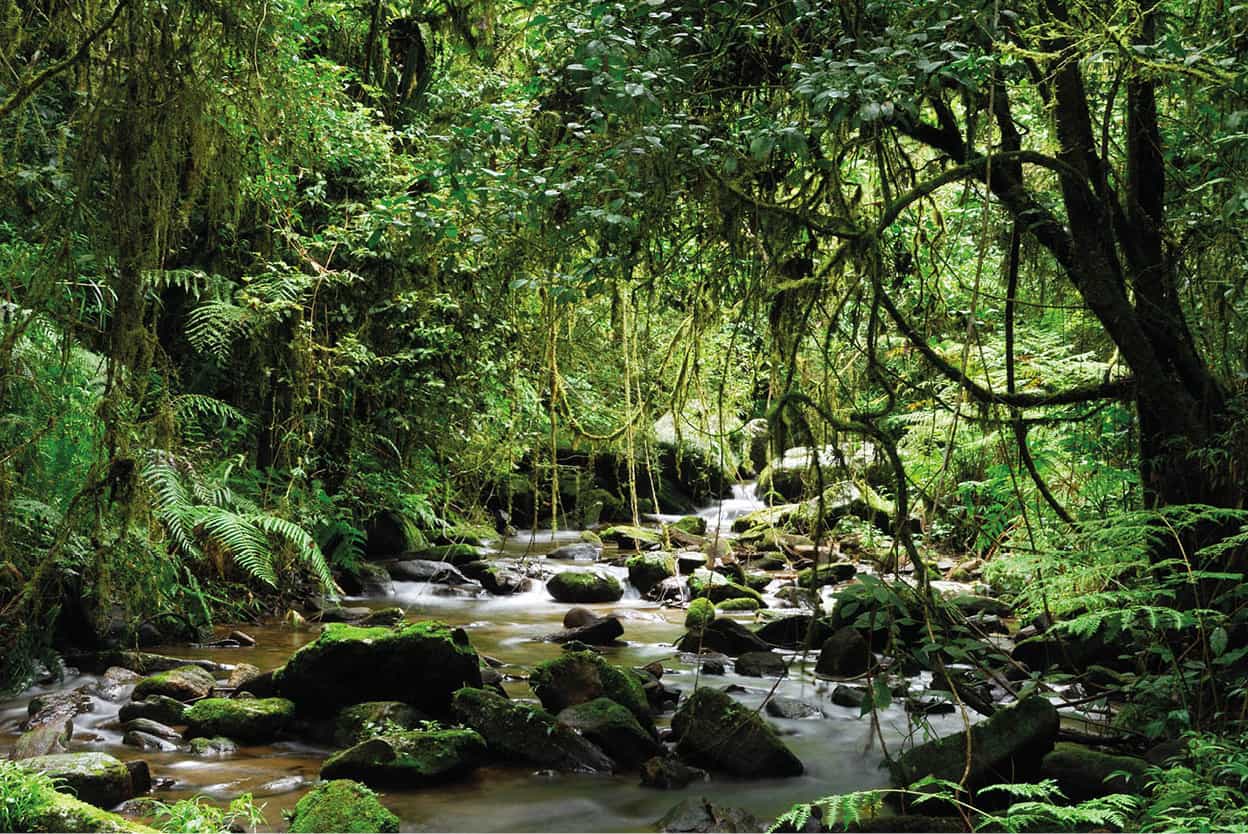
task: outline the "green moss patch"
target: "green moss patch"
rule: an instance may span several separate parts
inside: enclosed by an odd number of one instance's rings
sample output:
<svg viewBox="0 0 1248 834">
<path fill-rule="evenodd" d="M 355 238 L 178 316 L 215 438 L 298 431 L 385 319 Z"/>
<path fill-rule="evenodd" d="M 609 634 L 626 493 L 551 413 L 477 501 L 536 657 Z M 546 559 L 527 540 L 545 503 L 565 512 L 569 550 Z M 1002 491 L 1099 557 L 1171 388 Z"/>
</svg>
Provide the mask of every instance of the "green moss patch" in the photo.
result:
<svg viewBox="0 0 1248 834">
<path fill-rule="evenodd" d="M 399 818 L 383 806 L 374 792 L 363 785 L 347 779 L 337 779 L 316 786 L 296 803 L 290 823 L 291 834 L 317 834 L 321 832 L 341 832 L 345 834 L 387 834 L 398 831 Z"/>
</svg>

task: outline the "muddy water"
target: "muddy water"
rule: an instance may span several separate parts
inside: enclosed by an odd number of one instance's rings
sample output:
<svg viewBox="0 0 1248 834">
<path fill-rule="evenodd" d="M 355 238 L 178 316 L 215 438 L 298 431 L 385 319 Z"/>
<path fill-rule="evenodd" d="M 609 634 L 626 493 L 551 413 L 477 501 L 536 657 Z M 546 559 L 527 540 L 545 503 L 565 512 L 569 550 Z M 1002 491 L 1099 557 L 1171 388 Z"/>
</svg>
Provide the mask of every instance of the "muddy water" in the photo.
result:
<svg viewBox="0 0 1248 834">
<path fill-rule="evenodd" d="M 831 685 L 813 678 L 813 659 L 794 658 L 789 678 L 778 683 L 776 693 L 821 704 L 827 718 L 798 721 L 769 719 L 807 767 L 803 777 L 745 782 L 716 777 L 678 792 L 641 788 L 635 773 L 607 776 L 538 773 L 523 767 L 484 767 L 469 781 L 422 790 L 385 790 L 384 802 L 400 816 L 404 831 L 653 831 L 653 823 L 684 796 L 703 796 L 714 802 L 744 807 L 766 820 L 798 801 L 885 784 L 880 747 L 868 720 L 829 701 Z M 299 743 L 244 748 L 227 759 L 197 759 L 181 753 L 143 753 L 122 744 L 116 717 L 120 705 L 96 698 L 94 712 L 78 717 L 71 750 L 102 750 L 123 759 L 145 758 L 157 780 L 167 780 L 156 796 L 166 801 L 200 794 L 222 803 L 246 791 L 263 803 L 270 828 L 284 829 L 282 815 L 314 781 L 329 748 Z M 420 583 L 396 583 L 394 597 L 361 601 L 372 606 L 401 605 L 412 619 L 436 618 L 465 627 L 478 651 L 504 662 L 503 672 L 520 676 L 534 663 L 559 655 L 560 647 L 540 639 L 559 629 L 568 606 L 552 601 L 538 582 L 534 590 L 508 598 L 445 593 L 447 589 Z M 661 660 L 667 670 L 663 683 L 689 693 L 694 688 L 695 670 L 671 648 L 681 634 L 684 611 L 644 601 L 631 586 L 621 602 L 587 607 L 622 618 L 627 646 L 603 651 L 610 662 L 633 666 Z M 185 657 L 205 658 L 227 664 L 247 662 L 266 670 L 280 665 L 297 648 L 315 637 L 316 627 L 298 632 L 281 626 L 244 626 L 259 642 L 254 648 L 200 649 L 173 646 L 154 650 Z M 586 565 L 544 559 L 544 553 L 579 536 L 573 531 L 553 535 L 547 531 L 507 539 L 498 558 L 534 564 L 552 572 Z M 91 682 L 95 676 L 78 676 L 0 703 L 0 754 L 12 746 L 31 697 L 43 691 L 69 689 Z M 776 680 L 737 676 L 731 672 L 723 677 L 702 677 L 701 685 L 745 687 L 734 696 L 753 708 L 759 706 Z M 757 507 L 747 488 L 702 514 L 726 532 L 735 516 Z M 890 748 L 911 731 L 905 713 L 895 706 L 881 713 L 881 733 Z M 514 698 L 533 698 L 524 679 L 509 679 L 504 686 Z M 934 718 L 940 733 L 957 729 L 957 718 Z M 624 569 L 607 568 L 625 581 Z"/>
</svg>

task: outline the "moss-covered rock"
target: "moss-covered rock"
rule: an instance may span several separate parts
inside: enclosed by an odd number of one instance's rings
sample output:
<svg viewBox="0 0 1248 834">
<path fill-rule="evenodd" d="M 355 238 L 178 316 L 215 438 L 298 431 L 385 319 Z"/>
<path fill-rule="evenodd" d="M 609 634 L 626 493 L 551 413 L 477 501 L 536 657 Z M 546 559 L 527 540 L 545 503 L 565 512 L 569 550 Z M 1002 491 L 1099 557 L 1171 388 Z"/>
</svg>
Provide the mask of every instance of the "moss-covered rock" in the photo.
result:
<svg viewBox="0 0 1248 834">
<path fill-rule="evenodd" d="M 661 545 L 663 538 L 661 532 L 653 529 L 627 525 L 617 525 L 606 529 L 599 534 L 602 541 L 615 544 L 621 549 L 636 550 Z"/>
<path fill-rule="evenodd" d="M 611 699 L 603 697 L 566 708 L 558 713 L 557 721 L 576 730 L 604 751 L 621 766 L 631 768 L 662 752 L 662 748 L 652 733 L 641 725 L 631 711 Z"/>
<path fill-rule="evenodd" d="M 682 705 L 673 718 L 672 725 L 678 757 L 691 764 L 745 778 L 769 778 L 801 775 L 804 770 L 802 763 L 784 744 L 768 724 L 755 712 L 738 703 L 722 691 L 710 688 L 700 688 Z"/>
<path fill-rule="evenodd" d="M 217 736 L 215 737 L 199 737 L 191 740 L 189 744 L 190 750 L 193 755 L 203 758 L 223 758 L 231 756 L 238 752 L 238 746 L 233 740 L 225 737 Z"/>
<path fill-rule="evenodd" d="M 295 717 L 295 704 L 286 698 L 241 699 L 207 698 L 195 703 L 186 712 L 187 729 L 184 734 L 186 738 L 222 736 L 248 743 L 265 743 L 278 738 L 288 727 Z"/>
<path fill-rule="evenodd" d="M 802 503 L 792 517 L 792 522 L 802 530 L 812 530 L 819 526 L 826 530 L 831 530 L 842 517 L 853 516 L 873 524 L 884 532 L 891 532 L 896 509 L 893 502 L 881 496 L 868 484 L 849 481 L 843 481 L 825 488 L 821 501 L 816 497 Z"/>
<path fill-rule="evenodd" d="M 130 771 L 125 764 L 112 756 L 101 752 L 76 752 L 47 755 L 23 760 L 22 764 L 26 769 L 43 773 L 56 780 L 61 788 L 84 802 L 103 808 L 110 808 L 136 795 Z"/>
<path fill-rule="evenodd" d="M 743 534 L 740 539 L 744 540 L 760 538 L 763 532 L 768 529 L 786 527 L 790 519 L 799 509 L 801 505 L 796 503 L 774 505 L 741 515 L 733 521 L 732 530 L 737 533 Z M 752 531 L 758 531 L 751 536 Z"/>
<path fill-rule="evenodd" d="M 743 597 L 734 597 L 736 598 L 727 599 L 717 605 L 721 612 L 750 612 L 759 610 L 762 606 L 758 599 Z"/>
<path fill-rule="evenodd" d="M 156 834 L 155 830 L 118 814 L 109 812 L 62 792 L 56 792 L 49 803 L 35 810 L 23 821 L 21 830 L 29 832 L 80 832 L 84 834 Z"/>
<path fill-rule="evenodd" d="M 746 652 L 738 657 L 735 664 L 736 673 L 743 676 L 756 677 L 780 677 L 786 674 L 788 665 L 782 656 L 775 652 L 769 651 L 765 652 Z"/>
<path fill-rule="evenodd" d="M 416 729 L 423 722 L 429 720 L 429 716 L 408 704 L 397 701 L 382 701 L 357 704 L 342 709 L 335 720 L 333 741 L 339 747 L 350 747 L 374 736 L 396 731 Z"/>
<path fill-rule="evenodd" d="M 612 576 L 592 571 L 566 571 L 557 574 L 547 582 L 547 590 L 556 601 L 568 603 L 588 603 L 611 602 L 619 600 L 623 594 L 623 586 Z"/>
<path fill-rule="evenodd" d="M 702 517 L 693 515 L 683 517 L 667 526 L 688 534 L 696 536 L 705 536 L 708 528 L 706 519 Z"/>
<path fill-rule="evenodd" d="M 626 562 L 628 573 L 629 582 L 633 585 L 644 595 L 665 579 L 676 575 L 676 566 L 673 557 L 667 553 L 642 554 L 629 558 Z"/>
<path fill-rule="evenodd" d="M 857 573 L 857 568 L 854 564 L 847 562 L 824 564 L 799 571 L 797 579 L 799 587 L 808 588 L 817 588 L 829 585 L 834 585 L 846 582 L 855 577 Z"/>
<path fill-rule="evenodd" d="M 662 790 L 682 789 L 694 781 L 705 781 L 709 776 L 703 769 L 691 767 L 670 756 L 655 756 L 642 763 L 640 771 L 641 785 Z"/>
<path fill-rule="evenodd" d="M 451 710 L 455 720 L 476 731 L 485 739 L 490 752 L 505 758 L 563 771 L 586 772 L 610 772 L 615 764 L 603 751 L 569 728 L 559 724 L 553 715 L 533 705 L 513 702 L 499 694 L 478 688 L 464 688 L 454 693 Z"/>
<path fill-rule="evenodd" d="M 423 621 L 392 628 L 362 628 L 338 624 L 327 625 L 318 639 L 298 650 L 274 678 L 278 694 L 295 701 L 301 711 L 313 714 L 334 713 L 343 706 L 371 701 L 400 700 L 432 713 L 445 712 L 453 692 L 464 685 L 481 686 L 479 659 L 464 631 L 436 621 Z"/>
<path fill-rule="evenodd" d="M 655 830 L 668 834 L 718 834 L 722 832 L 756 832 L 766 830 L 766 825 L 746 809 L 714 805 L 703 798 L 696 799 L 691 797 L 681 801 L 654 824 Z"/>
<path fill-rule="evenodd" d="M 399 818 L 383 806 L 374 792 L 361 784 L 347 779 L 339 779 L 317 785 L 296 803 L 290 823 L 291 834 L 318 834 L 322 832 L 340 832 L 344 834 L 388 834 L 399 831 Z"/>
<path fill-rule="evenodd" d="M 763 607 L 763 598 L 759 592 L 738 583 L 729 581 L 722 584 L 708 584 L 699 583 L 696 577 L 690 579 L 690 587 L 691 593 L 698 597 L 705 597 L 714 603 L 719 604 L 732 599 L 750 599 L 758 603 L 759 607 Z"/>
<path fill-rule="evenodd" d="M 1110 754 L 1072 743 L 1062 742 L 1055 745 L 1053 750 L 1044 756 L 1041 765 L 1042 777 L 1056 780 L 1064 795 L 1073 801 L 1082 801 L 1114 793 L 1141 794 L 1145 787 L 1148 762 L 1143 758 Z"/>
<path fill-rule="evenodd" d="M 164 696 L 180 701 L 187 701 L 205 697 L 210 693 L 215 683 L 212 674 L 199 667 L 187 665 L 149 676 L 137 683 L 131 698 L 136 701 L 142 700 L 154 695 Z"/>
<path fill-rule="evenodd" d="M 568 652 L 557 658 L 539 663 L 532 671 L 529 678 L 530 685 L 544 707 L 553 713 L 558 713 L 571 706 L 606 697 L 628 709 L 649 731 L 653 731 L 653 724 L 642 680 L 634 670 L 613 666 L 595 652 Z"/>
<path fill-rule="evenodd" d="M 778 618 L 762 625 L 757 631 L 757 635 L 769 644 L 780 648 L 797 649 L 805 647 L 820 648 L 833 632 L 822 619 L 817 620 L 809 614 L 796 614 Z"/>
<path fill-rule="evenodd" d="M 432 546 L 413 554 L 418 559 L 447 562 L 457 567 L 461 565 L 482 559 L 488 553 L 486 549 L 467 543 L 452 544 Z"/>
<path fill-rule="evenodd" d="M 450 781 L 471 772 L 485 760 L 486 744 L 481 735 L 469 729 L 440 729 L 425 731 L 399 731 L 373 737 L 332 756 L 323 763 L 320 773 L 323 779 L 353 778 L 371 786 L 397 785 L 417 787 Z"/>
<path fill-rule="evenodd" d="M 715 619 L 716 613 L 714 604 L 707 598 L 694 598 L 687 609 L 684 626 L 691 631 L 700 631 L 706 628 Z"/>
<path fill-rule="evenodd" d="M 969 728 L 971 757 L 967 786 L 973 790 L 990 784 L 1025 781 L 1037 775 L 1041 760 L 1053 749 L 1059 726 L 1058 712 L 1050 702 L 1040 696 L 1032 696 L 997 712 L 990 718 Z M 893 780 L 899 786 L 906 786 L 928 775 L 947 780 L 960 781 L 966 768 L 967 739 L 965 730 L 946 737 L 919 745 L 901 754 L 891 765 Z"/>
</svg>

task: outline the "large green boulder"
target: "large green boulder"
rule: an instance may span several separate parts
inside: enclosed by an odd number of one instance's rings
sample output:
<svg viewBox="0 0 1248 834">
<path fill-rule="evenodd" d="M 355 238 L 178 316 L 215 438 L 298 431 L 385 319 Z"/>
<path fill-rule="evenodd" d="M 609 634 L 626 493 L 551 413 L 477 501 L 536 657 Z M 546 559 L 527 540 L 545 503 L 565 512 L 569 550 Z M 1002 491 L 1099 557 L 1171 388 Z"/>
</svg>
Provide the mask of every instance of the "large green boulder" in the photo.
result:
<svg viewBox="0 0 1248 834">
<path fill-rule="evenodd" d="M 609 602 L 618 601 L 623 596 L 623 587 L 614 577 L 603 573 L 588 571 L 566 571 L 557 574 L 547 582 L 547 590 L 556 601 L 575 604 Z"/>
<path fill-rule="evenodd" d="M 139 701 L 155 695 L 168 697 L 180 701 L 187 701 L 205 697 L 210 693 L 215 684 L 212 674 L 199 667 L 187 665 L 149 676 L 138 682 L 132 694 L 132 700 Z"/>
<path fill-rule="evenodd" d="M 622 550 L 640 550 L 646 547 L 661 545 L 663 538 L 662 533 L 654 529 L 628 525 L 617 525 L 602 531 L 599 535 L 602 541 L 615 544 Z"/>
<path fill-rule="evenodd" d="M 895 785 L 904 787 L 928 775 L 960 783 L 966 771 L 966 785 L 971 791 L 991 784 L 1026 781 L 1037 775 L 1042 759 L 1053 749 L 1059 726 L 1058 710 L 1041 696 L 1031 696 L 1007 708 L 1002 709 L 986 720 L 972 726 L 968 748 L 967 730 L 919 745 L 901 754 L 890 767 Z M 967 773 L 967 755 L 969 748 L 971 759 Z"/>
<path fill-rule="evenodd" d="M 768 651 L 771 647 L 746 626 L 730 618 L 719 616 L 701 629 L 691 629 L 677 642 L 677 648 L 683 652 L 713 651 L 733 657 L 752 651 Z"/>
<path fill-rule="evenodd" d="M 691 631 L 700 631 L 708 626 L 715 618 L 715 606 L 710 600 L 703 597 L 693 599 L 687 610 L 685 620 L 685 627 Z"/>
<path fill-rule="evenodd" d="M 394 627 L 362 628 L 344 624 L 328 624 L 317 639 L 298 650 L 274 677 L 278 694 L 294 701 L 302 713 L 325 714 L 336 712 L 343 706 L 371 701 L 399 700 L 434 713 L 445 713 L 454 691 L 464 686 L 481 686 L 479 659 L 464 630 L 436 621 L 423 621 Z"/>
<path fill-rule="evenodd" d="M 294 834 L 319 834 L 323 832 L 340 832 L 344 834 L 388 834 L 399 831 L 399 818 L 383 806 L 374 792 L 361 784 L 345 779 L 338 779 L 317 785 L 296 803 L 288 830 Z"/>
<path fill-rule="evenodd" d="M 164 724 L 183 724 L 185 720 L 186 705 L 178 700 L 161 695 L 152 695 L 145 699 L 131 702 L 122 706 L 119 712 L 119 720 L 123 723 L 137 719 L 148 719 Z"/>
<path fill-rule="evenodd" d="M 489 554 L 487 550 L 470 544 L 462 543 L 433 546 L 412 554 L 416 558 L 425 560 L 447 562 L 457 567 L 479 560 Z"/>
<path fill-rule="evenodd" d="M 633 670 L 613 666 L 598 654 L 590 651 L 565 652 L 559 657 L 537 664 L 529 675 L 529 683 L 545 709 L 556 714 L 571 706 L 606 697 L 628 709 L 648 730 L 654 728 L 642 680 Z"/>
<path fill-rule="evenodd" d="M 562 771 L 585 772 L 609 772 L 614 769 L 614 763 L 606 754 L 589 741 L 571 729 L 558 723 L 553 715 L 534 705 L 514 702 L 499 694 L 478 688 L 463 688 L 455 693 L 452 702 L 452 714 L 456 721 L 478 732 L 484 738 L 491 753 L 507 759 Z"/>
<path fill-rule="evenodd" d="M 632 712 L 609 698 L 603 697 L 569 707 L 558 713 L 557 720 L 562 724 L 576 730 L 604 751 L 621 766 L 631 768 L 639 765 L 646 760 L 663 752 L 662 747 L 651 732 L 642 726 Z"/>
<path fill-rule="evenodd" d="M 705 687 L 699 689 L 682 705 L 673 718 L 671 726 L 676 743 L 676 753 L 683 760 L 694 765 L 744 778 L 772 778 L 801 775 L 804 770 L 802 763 L 784 744 L 769 725 L 755 711 L 745 707 L 720 690 Z"/>
<path fill-rule="evenodd" d="M 224 736 L 239 741 L 251 743 L 266 743 L 274 740 L 284 732 L 295 718 L 295 704 L 286 698 L 243 699 L 206 698 L 192 705 L 185 713 L 187 728 L 184 734 L 185 738 Z"/>
<path fill-rule="evenodd" d="M 419 787 L 450 781 L 472 771 L 485 760 L 486 742 L 476 731 L 465 729 L 441 729 L 437 730 L 393 732 L 371 738 L 333 755 L 322 764 L 321 773 L 323 779 L 350 778 L 372 786 L 397 785 L 407 787 Z"/>
<path fill-rule="evenodd" d="M 1113 793 L 1141 794 L 1146 786 L 1148 763 L 1144 758 L 1109 754 L 1076 744 L 1064 742 L 1056 744 L 1041 762 L 1042 776 L 1056 781 L 1066 797 L 1074 801 L 1083 801 Z"/>
<path fill-rule="evenodd" d="M 110 808 L 136 795 L 130 769 L 125 764 L 109 754 L 98 752 L 75 752 L 47 755 L 23 760 L 22 764 L 26 769 L 43 773 L 56 780 L 60 788 L 87 803 L 103 808 Z"/>
<path fill-rule="evenodd" d="M 633 585 L 644 595 L 665 579 L 676 575 L 676 567 L 673 557 L 667 553 L 648 553 L 635 556 L 628 559 L 626 563 L 629 581 Z"/>
<path fill-rule="evenodd" d="M 344 708 L 336 715 L 333 742 L 340 747 L 349 747 L 375 736 L 398 731 L 415 729 L 430 717 L 406 703 L 395 701 L 361 703 Z"/>
<path fill-rule="evenodd" d="M 156 834 L 155 830 L 121 815 L 109 812 L 62 792 L 54 792 L 49 801 L 32 809 L 22 822 L 20 830 L 42 834 L 49 832 L 74 832 L 84 834 Z"/>
<path fill-rule="evenodd" d="M 849 581 L 857 575 L 857 568 L 854 564 L 847 562 L 824 564 L 798 571 L 797 582 L 800 588 L 817 588 L 829 585 L 834 585 Z"/>
</svg>

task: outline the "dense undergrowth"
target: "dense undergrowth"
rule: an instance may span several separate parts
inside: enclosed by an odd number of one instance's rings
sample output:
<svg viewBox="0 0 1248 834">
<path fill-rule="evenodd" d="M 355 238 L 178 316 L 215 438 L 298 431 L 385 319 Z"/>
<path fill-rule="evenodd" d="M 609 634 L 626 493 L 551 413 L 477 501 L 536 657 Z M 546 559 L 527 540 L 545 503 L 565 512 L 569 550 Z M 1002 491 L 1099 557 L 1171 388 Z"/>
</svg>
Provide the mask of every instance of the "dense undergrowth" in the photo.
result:
<svg viewBox="0 0 1248 834">
<path fill-rule="evenodd" d="M 1232 4 L 1124 2 L 1104 11 L 1067 3 L 545 3 L 343 2 L 28 4 L 0 1 L 0 634 L 0 688 L 22 687 L 64 647 L 200 637 L 216 622 L 265 617 L 335 589 L 388 530 L 391 550 L 519 525 L 625 519 L 711 497 L 792 446 L 866 455 L 875 489 L 911 512 L 892 533 L 866 532 L 878 549 L 935 564 L 946 554 L 975 557 L 1021 617 L 1135 648 L 1124 719 L 1151 739 L 1189 737 L 1189 765 L 1163 773 L 1140 801 L 1049 818 L 984 818 L 994 826 L 1236 827 L 1245 708 L 1244 499 L 1246 307 L 1244 7 Z M 973 663 L 974 637 L 945 622 L 926 650 Z"/>
</svg>

